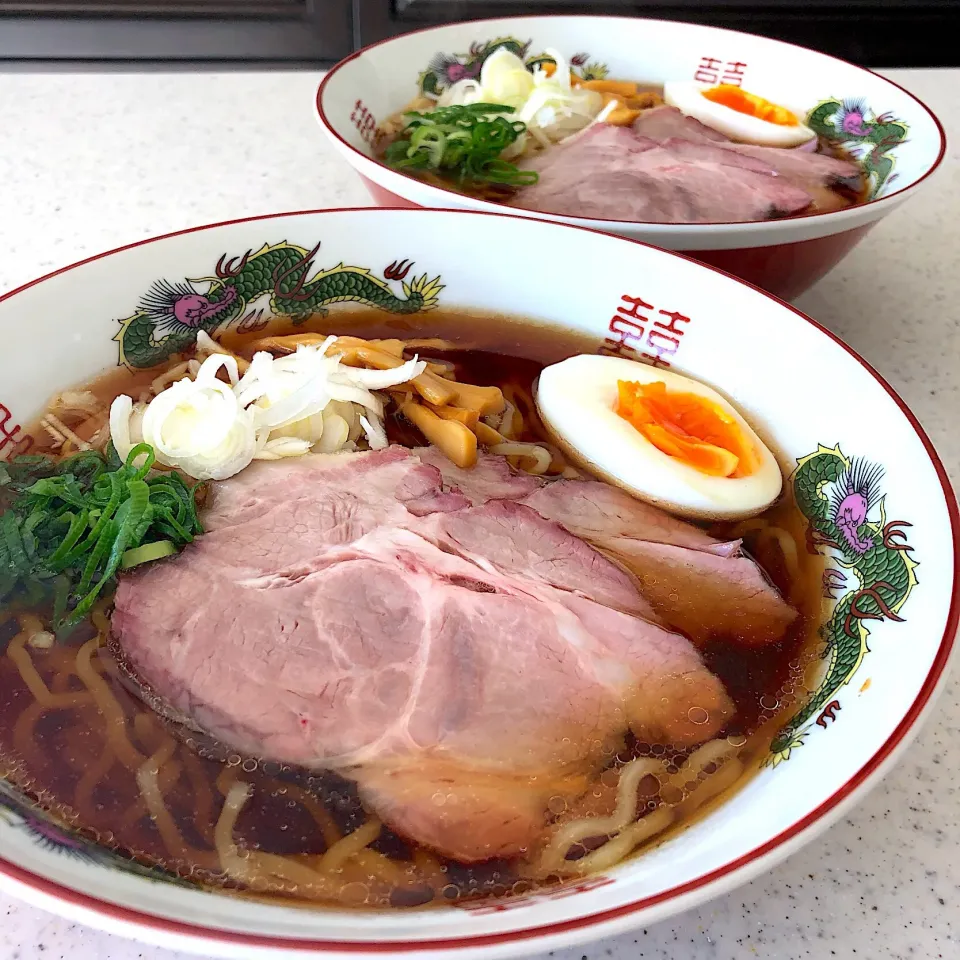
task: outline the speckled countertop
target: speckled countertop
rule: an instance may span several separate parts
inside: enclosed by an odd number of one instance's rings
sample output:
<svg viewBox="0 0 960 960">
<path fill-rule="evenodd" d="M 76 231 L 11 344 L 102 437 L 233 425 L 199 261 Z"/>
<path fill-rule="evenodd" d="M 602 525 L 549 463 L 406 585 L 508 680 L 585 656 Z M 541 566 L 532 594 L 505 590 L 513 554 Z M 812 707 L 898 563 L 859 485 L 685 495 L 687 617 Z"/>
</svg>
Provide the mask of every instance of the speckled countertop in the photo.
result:
<svg viewBox="0 0 960 960">
<path fill-rule="evenodd" d="M 317 77 L 311 73 L 0 75 L 0 292 L 52 269 L 115 246 L 190 225 L 264 213 L 368 203 L 360 184 L 326 146 L 311 116 L 310 103 Z M 773 872 L 713 903 L 637 933 L 556 955 L 556 960 L 802 960 L 904 960 L 960 957 L 960 696 L 960 681 L 955 676 L 907 759 L 852 814 Z M 844 337 L 890 380 L 928 429 L 956 484 L 960 479 L 960 269 L 960 71 L 891 71 L 891 76 L 923 98 L 940 116 L 954 142 L 950 154 L 935 184 L 885 220 L 841 266 L 798 302 L 800 307 Z M 0 960 L 177 960 L 185 955 L 133 943 L 78 926 L 0 895 Z"/>
</svg>

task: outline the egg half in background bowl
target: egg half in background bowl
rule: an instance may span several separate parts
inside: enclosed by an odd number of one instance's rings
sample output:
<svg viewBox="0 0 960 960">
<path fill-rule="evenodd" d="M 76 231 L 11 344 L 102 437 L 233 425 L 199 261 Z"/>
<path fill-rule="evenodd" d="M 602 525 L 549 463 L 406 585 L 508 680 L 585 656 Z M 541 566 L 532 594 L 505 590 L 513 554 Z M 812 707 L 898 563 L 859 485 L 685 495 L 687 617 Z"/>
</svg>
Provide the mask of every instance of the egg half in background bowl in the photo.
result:
<svg viewBox="0 0 960 960">
<path fill-rule="evenodd" d="M 47 785 L 67 792 L 55 811 L 35 803 L 18 769 L 2 762 L 30 730 L 37 715 L 62 708 L 16 679 L 25 654 L 70 668 L 77 646 L 28 647 L 2 623 L 16 656 L 0 658 L 0 889 L 72 919 L 175 949 L 231 958 L 433 956 L 487 960 L 560 949 L 653 923 L 742 884 L 796 850 L 844 813 L 903 755 L 940 689 L 957 626 L 957 507 L 941 463 L 919 424 L 893 390 L 850 349 L 801 313 L 729 276 L 651 246 L 543 220 L 457 211 L 361 209 L 271 216 L 188 230 L 112 251 L 52 274 L 0 298 L 0 392 L 8 456 L 49 445 L 46 428 L 33 426 L 53 395 L 101 376 L 127 377 L 132 399 L 187 375 L 199 331 L 149 310 L 157 291 L 220 305 L 204 331 L 243 354 L 271 331 L 237 329 L 260 305 L 279 304 L 286 332 L 322 343 L 327 334 L 403 338 L 442 372 L 436 338 L 487 337 L 487 372 L 494 356 L 514 357 L 504 369 L 541 373 L 537 399 L 547 427 L 576 460 L 589 461 L 619 485 L 601 487 L 634 517 L 646 510 L 698 555 L 697 569 L 753 570 L 743 542 L 788 555 L 814 578 L 806 612 L 813 644 L 821 628 L 845 657 L 813 658 L 768 716 L 761 751 L 733 792 L 705 804 L 685 826 L 610 867 L 579 877 L 574 861 L 562 862 L 564 882 L 521 891 L 506 906 L 494 897 L 357 911 L 341 903 L 293 903 L 265 892 L 243 893 L 245 870 L 268 853 L 243 820 L 223 821 L 259 765 L 224 765 L 231 779 L 208 784 L 207 800 L 193 802 L 188 743 L 160 736 L 149 718 L 122 727 L 145 753 L 114 764 L 107 748 L 80 769 L 65 760 Z M 156 845 L 178 844 L 170 825 L 205 817 L 205 809 L 226 836 L 182 833 L 179 842 L 234 873 L 231 890 L 157 868 Z M 138 789 L 147 803 L 165 795 L 178 819 L 142 833 L 137 859 L 109 844 L 142 820 Z M 133 791 L 129 816 L 84 801 L 84 791 L 108 769 Z M 686 576 L 691 555 L 683 544 L 626 537 L 635 557 L 677 558 L 670 575 Z M 84 740 L 46 740 L 67 751 L 121 730 L 81 697 Z M 111 668 L 106 647 L 77 669 L 101 698 Z M 573 249 L 603 267 L 558 285 L 555 271 Z M 539 491 L 583 490 L 584 467 L 544 483 L 520 477 Z M 294 269 L 312 260 L 292 296 L 269 280 L 278 262 Z M 520 705 L 538 702 L 551 687 L 519 670 Z M 495 437 L 509 428 L 506 402 L 482 410 Z M 470 487 L 471 462 L 459 474 L 448 464 L 446 495 Z M 713 519 L 744 516 L 737 534 L 720 541 Z M 74 305 L 73 338 L 58 337 L 64 301 Z M 296 464 L 287 459 L 250 466 L 267 478 Z M 617 518 L 609 508 L 580 516 L 582 529 Z M 821 595 L 820 573 L 842 567 L 830 599 Z M 739 502 L 705 483 L 750 488 Z M 312 669 L 290 671 L 291 686 L 317 678 Z M 283 502 L 295 493 L 281 480 L 268 493 Z M 366 850 L 367 862 L 378 862 L 403 850 Z M 158 608 L 148 625 L 164 632 L 169 614 Z M 193 442 L 181 410 L 177 445 Z M 296 863 L 310 874 L 324 846 Z M 470 237 L 472 254 L 467 259 L 452 237 Z M 76 828 L 96 816 L 108 817 L 97 831 Z M 504 656 L 520 640 L 497 634 Z M 570 595 L 565 611 L 595 600 Z M 314 821 L 306 806 L 294 835 Z M 42 376 L 37 376 L 37 342 L 44 342 Z M 707 712 L 692 710 L 688 733 Z M 300 431 L 284 443 L 323 435 Z M 300 803 L 292 780 L 285 800 Z M 871 590 L 886 607 L 871 609 Z M 703 517 L 693 528 L 681 515 Z M 291 851 L 278 846 L 273 864 Z"/>
<path fill-rule="evenodd" d="M 719 28 L 665 21 L 598 16 L 534 16 L 474 21 L 427 29 L 374 44 L 348 57 L 330 71 L 317 88 L 314 110 L 322 130 L 363 180 L 376 202 L 388 206 L 450 207 L 523 215 L 594 228 L 691 254 L 789 300 L 803 292 L 840 261 L 880 219 L 900 205 L 938 168 L 946 149 L 942 125 L 922 102 L 894 83 L 870 71 L 794 45 Z M 515 106 L 522 98 L 527 122 L 554 110 L 556 75 L 548 75 L 551 57 L 571 68 L 573 89 L 564 89 L 559 115 L 595 114 L 623 79 L 641 93 L 623 109 L 609 102 L 604 109 L 620 113 L 606 122 L 630 124 L 649 90 L 727 138 L 769 148 L 807 149 L 803 139 L 811 132 L 826 138 L 862 168 L 865 202 L 825 212 L 735 223 L 729 214 L 712 217 L 715 222 L 677 223 L 622 219 L 619 213 L 603 217 L 536 203 L 534 211 L 524 209 L 522 188 L 508 207 L 483 196 L 449 190 L 389 167 L 383 160 L 384 131 L 392 129 L 397 113 L 415 102 L 421 111 L 453 90 L 481 88 L 484 100 L 495 92 Z M 573 180 L 577 190 L 603 191 L 603 171 L 588 171 Z M 506 53 L 527 65 L 528 77 L 522 80 L 506 61 Z M 797 208 L 796 194 L 790 188 L 776 202 Z M 483 69 L 494 57 L 501 61 L 496 71 Z M 622 152 L 614 140 L 610 154 Z"/>
<path fill-rule="evenodd" d="M 764 147 L 792 148 L 811 143 L 816 137 L 815 131 L 805 125 L 797 115 L 785 107 L 745 91 L 739 85 L 723 84 L 711 86 L 696 82 L 668 81 L 663 85 L 663 96 L 666 104 L 679 110 L 687 117 L 693 118 L 735 142 L 753 144 Z"/>
</svg>

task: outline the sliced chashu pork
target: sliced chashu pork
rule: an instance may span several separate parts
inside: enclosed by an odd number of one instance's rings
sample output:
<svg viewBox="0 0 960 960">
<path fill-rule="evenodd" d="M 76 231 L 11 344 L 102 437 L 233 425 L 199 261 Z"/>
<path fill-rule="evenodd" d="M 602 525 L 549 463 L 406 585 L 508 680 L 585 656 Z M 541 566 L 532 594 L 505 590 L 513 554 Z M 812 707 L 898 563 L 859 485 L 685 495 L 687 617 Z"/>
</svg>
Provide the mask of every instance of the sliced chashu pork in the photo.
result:
<svg viewBox="0 0 960 960">
<path fill-rule="evenodd" d="M 651 605 L 638 591 L 634 578 L 618 568 L 585 541 L 557 523 L 547 520 L 529 506 L 509 500 L 492 500 L 479 506 L 448 513 L 438 513 L 412 524 L 414 530 L 441 547 L 455 552 L 485 570 L 521 576 L 595 601 L 609 607 L 655 622 L 659 620 Z"/>
<path fill-rule="evenodd" d="M 664 105 L 642 113 L 633 124 L 634 132 L 644 138 L 673 143 L 681 139 L 700 146 L 709 145 L 725 149 L 766 164 L 787 182 L 805 191 L 816 202 L 819 213 L 848 206 L 848 202 L 830 187 L 840 185 L 859 193 L 863 188 L 863 172 L 855 163 L 827 155 L 795 148 L 781 148 L 737 143 L 673 107 Z"/>
<path fill-rule="evenodd" d="M 797 616 L 753 560 L 741 554 L 740 541 L 717 541 L 698 528 L 678 520 L 606 483 L 558 480 L 528 495 L 523 502 L 618 560 L 636 576 L 641 592 L 663 621 L 687 634 L 697 643 L 715 637 L 728 637 L 755 645 L 779 640 Z"/>
<path fill-rule="evenodd" d="M 663 622 L 682 630 L 698 644 L 718 635 L 754 644 L 778 641 L 797 615 L 751 559 L 743 555 L 740 541 L 719 541 L 697 528 L 633 497 L 613 485 L 591 480 L 554 480 L 546 483 L 525 475 L 511 475 L 509 465 L 501 457 L 482 456 L 474 469 L 463 472 L 431 450 L 420 450 L 419 456 L 442 471 L 449 492 L 459 493 L 475 504 L 510 494 L 521 494 L 521 502 L 599 549 L 635 574 L 642 595 Z"/>
<path fill-rule="evenodd" d="M 456 518 L 455 511 L 417 518 L 403 504 L 453 506 L 463 494 L 443 490 L 435 467 L 431 490 L 422 462 L 405 451 L 289 461 L 278 473 L 260 468 L 219 486 L 208 517 L 209 531 L 174 560 L 158 563 L 121 580 L 112 624 L 128 666 L 166 713 L 247 754 L 344 773 L 357 781 L 366 804 L 399 832 L 464 861 L 514 855 L 526 848 L 541 830 L 551 796 L 576 796 L 617 747 L 628 727 L 648 741 L 692 746 L 714 735 L 733 713 L 729 698 L 686 639 L 644 620 L 582 596 L 582 564 L 620 606 L 629 584 L 601 556 L 556 546 L 564 532 L 525 508 L 480 507 L 462 521 L 484 530 L 513 523 L 513 548 L 504 540 L 484 559 L 475 538 L 455 523 L 420 534 L 404 527 Z M 551 544 L 544 559 L 535 546 L 549 527 Z M 559 554 L 558 574 L 548 571 Z"/>
<path fill-rule="evenodd" d="M 281 509 L 289 517 L 293 542 L 271 544 L 281 550 L 297 550 L 296 537 L 321 537 L 324 543 L 348 543 L 383 523 L 436 512 L 460 509 L 471 502 L 465 495 L 442 486 L 439 468 L 429 457 L 415 457 L 407 448 L 392 446 L 384 450 L 345 458 L 342 454 L 312 455 L 307 459 L 292 458 L 275 461 L 257 461 L 228 482 L 215 485 L 213 498 L 204 510 L 203 522 L 206 532 L 218 532 L 232 526 L 241 531 L 247 525 Z M 246 554 L 252 564 L 266 562 L 254 552 Z"/>
<path fill-rule="evenodd" d="M 638 134 L 630 128 L 598 124 L 568 143 L 543 152 L 526 165 L 539 174 L 537 182 L 520 190 L 511 204 L 522 208 L 564 215 L 643 222 L 684 223 L 757 221 L 798 213 L 810 205 L 812 198 L 807 192 L 778 175 L 776 170 L 765 161 L 714 145 L 675 138 L 660 142 Z"/>
</svg>

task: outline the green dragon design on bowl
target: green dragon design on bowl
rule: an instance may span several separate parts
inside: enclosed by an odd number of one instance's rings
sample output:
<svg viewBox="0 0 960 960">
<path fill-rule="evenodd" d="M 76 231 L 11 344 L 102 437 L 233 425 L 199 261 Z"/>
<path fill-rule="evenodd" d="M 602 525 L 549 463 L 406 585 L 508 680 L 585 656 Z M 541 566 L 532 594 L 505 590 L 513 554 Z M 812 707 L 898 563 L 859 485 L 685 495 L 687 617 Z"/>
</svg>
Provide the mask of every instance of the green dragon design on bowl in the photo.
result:
<svg viewBox="0 0 960 960">
<path fill-rule="evenodd" d="M 413 314 L 435 308 L 442 286 L 439 276 L 431 279 L 425 274 L 405 282 L 414 263 L 407 260 L 395 261 L 384 269 L 382 279 L 367 268 L 339 264 L 311 275 L 320 244 L 309 250 L 284 241 L 228 260 L 225 254 L 219 259 L 213 276 L 179 282 L 158 280 L 142 299 L 136 313 L 120 321 L 122 327 L 114 339 L 119 343 L 119 363 L 133 369 L 148 369 L 189 348 L 195 343 L 199 329 L 210 335 L 233 324 L 243 333 L 252 333 L 265 327 L 270 318 L 288 318 L 297 326 L 314 316 L 325 317 L 331 304 L 351 302 L 398 314 Z M 400 282 L 401 297 L 391 287 L 390 282 Z"/>
<path fill-rule="evenodd" d="M 844 455 L 839 446 L 831 448 L 820 445 L 815 452 L 800 459 L 791 483 L 796 504 L 807 521 L 807 550 L 828 556 L 833 563 L 823 573 L 824 597 L 834 602 L 832 612 L 820 629 L 824 667 L 819 684 L 803 706 L 786 723 L 772 741 L 767 762 L 774 766 L 786 759 L 804 741 L 813 722 L 825 729 L 841 708 L 836 694 L 853 679 L 869 650 L 867 622 L 887 620 L 903 623 L 902 609 L 918 582 L 915 571 L 918 564 L 910 555 L 913 548 L 907 544 L 904 529 L 912 525 L 902 520 L 887 520 L 882 489 L 883 467 Z"/>
</svg>

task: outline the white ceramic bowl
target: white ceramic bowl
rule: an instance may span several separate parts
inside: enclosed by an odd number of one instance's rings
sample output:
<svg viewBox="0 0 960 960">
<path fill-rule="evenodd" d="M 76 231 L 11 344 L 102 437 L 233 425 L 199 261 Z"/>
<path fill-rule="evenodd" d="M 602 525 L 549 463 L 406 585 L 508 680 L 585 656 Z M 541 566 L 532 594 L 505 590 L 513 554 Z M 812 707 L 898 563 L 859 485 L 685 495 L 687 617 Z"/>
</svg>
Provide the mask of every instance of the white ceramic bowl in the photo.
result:
<svg viewBox="0 0 960 960">
<path fill-rule="evenodd" d="M 732 83 L 786 105 L 805 118 L 816 110 L 821 119 L 811 126 L 844 142 L 871 170 L 874 199 L 865 204 L 832 213 L 752 223 L 663 224 L 591 219 L 536 213 L 526 215 L 594 228 L 686 252 L 788 299 L 797 296 L 837 264 L 874 224 L 906 200 L 937 167 L 945 153 L 945 132 L 932 112 L 906 90 L 869 70 L 793 45 L 743 33 L 687 23 L 601 16 L 536 16 L 465 22 L 417 31 L 366 47 L 336 65 L 319 85 L 314 106 L 321 127 L 381 205 L 442 207 L 511 212 L 508 208 L 443 190 L 389 169 L 373 158 L 376 126 L 415 97 L 422 73 L 435 88 L 476 72 L 484 57 L 502 41 L 511 39 L 529 60 L 552 48 L 577 61 L 577 71 L 599 63 L 611 77 L 658 84 L 671 79 Z"/>
<path fill-rule="evenodd" d="M 223 957 L 379 956 L 493 958 L 558 948 L 656 921 L 740 884 L 794 851 L 861 797 L 905 749 L 940 685 L 958 622 L 956 568 L 957 508 L 942 466 L 920 426 L 887 384 L 843 343 L 790 307 L 724 274 L 668 252 L 600 233 L 529 219 L 430 210 L 344 210 L 249 219 L 190 230 L 125 247 L 55 272 L 0 299 L 0 456 L 30 448 L 25 428 L 52 393 L 128 361 L 145 364 L 172 344 L 195 336 L 197 317 L 213 332 L 237 325 L 270 297 L 257 257 L 271 254 L 292 264 L 320 243 L 305 289 L 316 310 L 330 304 L 329 316 L 314 325 L 335 332 L 345 276 L 369 287 L 389 310 L 436 295 L 441 305 L 517 314 L 590 335 L 599 351 L 653 359 L 710 383 L 728 395 L 782 455 L 793 484 L 813 492 L 817 533 L 830 533 L 825 489 L 810 478 L 836 476 L 851 457 L 884 466 L 880 500 L 857 535 L 888 540 L 880 550 L 898 596 L 885 595 L 900 620 L 851 620 L 851 638 L 863 661 L 817 681 L 814 705 L 799 719 L 785 716 L 781 748 L 768 765 L 725 805 L 671 840 L 602 877 L 506 903 L 363 915 L 332 909 L 304 909 L 239 899 L 148 876 L 141 869 L 55 825 L 0 780 L 0 887 L 78 921 L 171 946 Z M 824 607 L 826 630 L 842 641 L 843 615 L 858 589 L 875 587 L 877 567 L 855 562 Z M 250 252 L 242 294 L 217 311 L 207 298 L 212 274 Z M 165 318 L 141 310 L 142 299 L 159 279 L 178 285 Z M 606 268 L 559 280 L 555 267 L 572 248 Z M 429 310 L 405 314 L 430 330 Z"/>
</svg>

